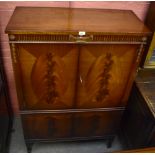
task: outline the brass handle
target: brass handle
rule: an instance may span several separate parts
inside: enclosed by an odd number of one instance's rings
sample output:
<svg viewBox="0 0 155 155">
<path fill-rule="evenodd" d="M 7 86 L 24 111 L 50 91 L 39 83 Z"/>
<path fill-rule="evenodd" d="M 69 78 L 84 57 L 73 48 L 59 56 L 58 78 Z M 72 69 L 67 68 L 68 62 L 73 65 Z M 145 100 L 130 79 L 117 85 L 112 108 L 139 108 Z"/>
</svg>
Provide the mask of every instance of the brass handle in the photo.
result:
<svg viewBox="0 0 155 155">
<path fill-rule="evenodd" d="M 71 35 L 70 34 L 69 39 L 70 41 L 83 42 L 92 41 L 93 39 L 93 35 L 82 36 L 78 35 L 77 36 Z"/>
</svg>

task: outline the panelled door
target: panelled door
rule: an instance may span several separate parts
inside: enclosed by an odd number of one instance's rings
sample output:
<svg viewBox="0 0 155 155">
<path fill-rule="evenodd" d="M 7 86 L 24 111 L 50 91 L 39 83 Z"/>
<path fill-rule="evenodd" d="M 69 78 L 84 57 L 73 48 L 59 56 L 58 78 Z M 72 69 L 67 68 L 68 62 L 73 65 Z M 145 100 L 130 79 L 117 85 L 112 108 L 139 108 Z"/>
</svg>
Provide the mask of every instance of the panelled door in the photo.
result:
<svg viewBox="0 0 155 155">
<path fill-rule="evenodd" d="M 77 99 L 77 105 L 75 105 L 79 108 L 94 108 L 124 106 L 121 102 L 125 93 L 127 89 L 127 84 L 129 80 L 129 77 L 131 77 L 133 73 L 133 69 L 136 61 L 138 52 L 136 51 L 139 49 L 139 45 L 118 44 L 100 45 L 95 44 L 93 45 L 84 45 L 80 46 L 79 59 L 79 71 L 78 76 Z"/>
<path fill-rule="evenodd" d="M 21 108 L 30 109 L 55 109 L 78 108 L 91 108 L 112 107 L 123 106 L 124 103 L 121 103 L 123 97 L 126 90 L 130 75 L 133 71 L 133 67 L 136 61 L 139 45 L 117 44 L 108 45 L 94 44 L 17 44 L 16 47 L 17 60 L 15 69 L 16 71 L 16 79 L 18 84 L 19 82 L 19 87 L 17 86 L 19 96 L 22 103 Z"/>
<path fill-rule="evenodd" d="M 76 80 L 77 74 L 78 51 L 77 46 L 68 44 L 37 44 L 17 44 L 16 50 L 17 60 L 15 65 L 16 75 L 17 84 L 18 94 L 20 98 L 21 104 L 21 109 L 59 109 L 72 108 L 74 103 L 75 91 Z"/>
</svg>

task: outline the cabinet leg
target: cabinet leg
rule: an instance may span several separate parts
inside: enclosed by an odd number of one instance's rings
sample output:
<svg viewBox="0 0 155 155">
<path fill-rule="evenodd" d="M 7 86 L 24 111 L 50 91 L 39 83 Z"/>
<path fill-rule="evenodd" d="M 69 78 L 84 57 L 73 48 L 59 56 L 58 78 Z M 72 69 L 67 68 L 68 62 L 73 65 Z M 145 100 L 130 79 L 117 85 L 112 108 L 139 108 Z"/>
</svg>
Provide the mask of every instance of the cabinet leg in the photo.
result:
<svg viewBox="0 0 155 155">
<path fill-rule="evenodd" d="M 27 152 L 30 153 L 31 153 L 33 144 L 32 142 L 26 142 Z"/>
<path fill-rule="evenodd" d="M 114 137 L 109 137 L 107 143 L 107 148 L 111 148 L 113 141 L 115 137 L 113 136 Z"/>
</svg>

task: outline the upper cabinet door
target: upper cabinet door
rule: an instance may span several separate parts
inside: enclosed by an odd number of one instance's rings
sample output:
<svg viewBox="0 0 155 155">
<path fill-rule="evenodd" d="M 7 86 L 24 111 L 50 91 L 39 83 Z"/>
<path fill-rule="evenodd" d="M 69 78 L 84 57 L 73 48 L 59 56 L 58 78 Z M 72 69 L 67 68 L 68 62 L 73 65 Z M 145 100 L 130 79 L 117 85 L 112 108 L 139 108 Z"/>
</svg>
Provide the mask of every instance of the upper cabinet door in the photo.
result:
<svg viewBox="0 0 155 155">
<path fill-rule="evenodd" d="M 78 50 L 75 45 L 61 44 L 16 44 L 17 60 L 15 67 L 16 73 L 17 89 L 20 99 L 21 109 L 58 109 L 71 108 L 73 107 L 75 92 L 75 86 L 77 74 Z"/>
<path fill-rule="evenodd" d="M 79 108 L 92 108 L 117 107 L 125 105 L 123 98 L 127 92 L 127 89 L 130 89 L 129 86 L 130 79 L 133 75 L 135 69 L 135 65 L 137 57 L 137 50 L 139 49 L 139 45 L 129 45 L 127 44 L 123 45 L 119 44 L 105 45 L 81 45 L 80 49 L 79 58 L 79 68 L 77 89 L 76 106 Z"/>
</svg>

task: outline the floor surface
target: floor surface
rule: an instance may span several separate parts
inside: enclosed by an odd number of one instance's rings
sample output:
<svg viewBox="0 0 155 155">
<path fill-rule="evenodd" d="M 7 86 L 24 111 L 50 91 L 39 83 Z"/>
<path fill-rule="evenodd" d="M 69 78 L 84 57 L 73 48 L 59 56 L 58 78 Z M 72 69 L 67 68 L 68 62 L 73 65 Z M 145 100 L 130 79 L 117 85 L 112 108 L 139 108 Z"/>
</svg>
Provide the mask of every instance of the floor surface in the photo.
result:
<svg viewBox="0 0 155 155">
<path fill-rule="evenodd" d="M 111 148 L 107 148 L 106 144 L 106 140 L 101 140 L 85 141 L 67 142 L 63 142 L 45 143 L 36 143 L 34 144 L 32 149 L 32 153 L 100 153 L 109 152 L 113 152 L 117 151 L 122 150 L 122 146 L 117 137 L 116 135 L 116 138 L 115 138 Z M 27 151 L 24 140 L 23 133 L 22 129 L 21 122 L 20 118 L 16 118 L 14 121 L 14 123 L 13 127 L 14 131 L 12 132 L 10 146 L 9 152 L 12 153 L 26 153 Z"/>
</svg>

